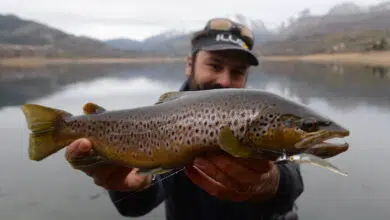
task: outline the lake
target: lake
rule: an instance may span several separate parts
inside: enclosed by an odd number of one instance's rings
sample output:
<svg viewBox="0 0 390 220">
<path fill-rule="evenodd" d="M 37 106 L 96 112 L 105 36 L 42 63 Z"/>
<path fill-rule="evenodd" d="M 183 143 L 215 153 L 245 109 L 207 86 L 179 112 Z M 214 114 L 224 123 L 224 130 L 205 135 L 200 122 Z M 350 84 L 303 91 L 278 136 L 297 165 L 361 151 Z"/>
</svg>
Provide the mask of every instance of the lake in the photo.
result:
<svg viewBox="0 0 390 220">
<path fill-rule="evenodd" d="M 168 63 L 163 64 L 80 65 L 59 66 L 42 69 L 12 69 L 0 68 L 0 139 L 2 143 L 0 150 L 0 219 L 36 220 L 51 219 L 61 220 L 80 219 L 84 220 L 127 219 L 119 215 L 103 190 L 93 184 L 92 180 L 80 172 L 72 170 L 64 159 L 64 150 L 39 163 L 27 159 L 28 133 L 24 118 L 19 106 L 27 102 L 51 106 L 65 110 L 75 114 L 81 114 L 83 103 L 94 102 L 108 109 L 121 109 L 153 104 L 163 92 L 179 89 L 184 79 L 184 63 Z M 319 220 L 338 219 L 389 219 L 390 215 L 390 173 L 387 168 L 390 164 L 388 159 L 390 143 L 390 73 L 386 68 L 378 67 L 302 64 L 300 63 L 267 63 L 260 67 L 253 69 L 248 82 L 248 87 L 268 90 L 307 105 L 341 123 L 351 130 L 351 136 L 346 139 L 352 145 L 349 151 L 329 160 L 348 173 L 348 177 L 337 175 L 324 169 L 308 165 L 302 165 L 302 173 L 306 189 L 297 202 L 301 219 L 315 219 Z M 141 219 L 163 219 L 165 209 L 161 206 Z"/>
</svg>

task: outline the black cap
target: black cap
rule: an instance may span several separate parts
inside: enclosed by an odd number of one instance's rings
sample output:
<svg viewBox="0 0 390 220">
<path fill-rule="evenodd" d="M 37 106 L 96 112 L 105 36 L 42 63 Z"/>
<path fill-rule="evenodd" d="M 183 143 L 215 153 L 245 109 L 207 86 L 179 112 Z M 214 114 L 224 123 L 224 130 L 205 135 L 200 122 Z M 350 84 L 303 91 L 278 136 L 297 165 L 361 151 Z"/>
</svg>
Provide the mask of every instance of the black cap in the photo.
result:
<svg viewBox="0 0 390 220">
<path fill-rule="evenodd" d="M 192 53 L 193 53 L 199 50 L 209 51 L 232 50 L 236 50 L 245 52 L 248 56 L 250 65 L 257 66 L 259 62 L 255 54 L 252 52 L 247 43 L 245 43 L 244 39 L 239 37 L 238 35 L 230 31 L 207 31 L 203 30 L 194 37 L 192 41 Z"/>
</svg>

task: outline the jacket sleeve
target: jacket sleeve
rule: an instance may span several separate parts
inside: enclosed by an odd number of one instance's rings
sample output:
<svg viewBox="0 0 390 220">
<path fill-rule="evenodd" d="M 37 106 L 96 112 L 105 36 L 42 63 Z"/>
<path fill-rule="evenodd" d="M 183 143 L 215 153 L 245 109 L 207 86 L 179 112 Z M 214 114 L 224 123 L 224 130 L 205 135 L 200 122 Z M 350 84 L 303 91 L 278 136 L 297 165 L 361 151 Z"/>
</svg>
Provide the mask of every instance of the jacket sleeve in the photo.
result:
<svg viewBox="0 0 390 220">
<path fill-rule="evenodd" d="M 118 211 L 122 216 L 137 217 L 142 216 L 146 214 L 152 210 L 160 204 L 165 198 L 165 194 L 163 186 L 161 181 L 158 180 L 161 178 L 158 174 L 157 176 L 155 182 L 155 183 L 148 188 L 142 191 L 138 192 L 124 192 L 110 191 L 108 192 L 111 200 Z"/>
<path fill-rule="evenodd" d="M 276 164 L 280 172 L 280 180 L 278 189 L 276 195 L 271 199 L 267 202 L 267 206 L 272 209 L 279 213 L 286 213 L 292 210 L 297 199 L 302 193 L 304 189 L 304 187 L 299 164 L 286 163 L 284 164 Z"/>
</svg>

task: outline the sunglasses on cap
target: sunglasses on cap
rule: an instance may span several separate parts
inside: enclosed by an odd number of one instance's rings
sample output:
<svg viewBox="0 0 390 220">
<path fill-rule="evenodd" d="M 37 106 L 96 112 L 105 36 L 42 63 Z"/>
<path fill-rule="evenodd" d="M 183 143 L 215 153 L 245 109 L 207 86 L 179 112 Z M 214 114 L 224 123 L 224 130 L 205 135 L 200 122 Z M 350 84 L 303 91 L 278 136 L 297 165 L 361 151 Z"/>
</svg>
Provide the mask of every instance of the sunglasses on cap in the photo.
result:
<svg viewBox="0 0 390 220">
<path fill-rule="evenodd" d="M 252 48 L 254 43 L 254 39 L 252 31 L 244 25 L 237 23 L 225 18 L 215 18 L 208 21 L 204 29 L 206 31 L 227 31 L 234 32 L 244 39 L 250 48 Z"/>
</svg>

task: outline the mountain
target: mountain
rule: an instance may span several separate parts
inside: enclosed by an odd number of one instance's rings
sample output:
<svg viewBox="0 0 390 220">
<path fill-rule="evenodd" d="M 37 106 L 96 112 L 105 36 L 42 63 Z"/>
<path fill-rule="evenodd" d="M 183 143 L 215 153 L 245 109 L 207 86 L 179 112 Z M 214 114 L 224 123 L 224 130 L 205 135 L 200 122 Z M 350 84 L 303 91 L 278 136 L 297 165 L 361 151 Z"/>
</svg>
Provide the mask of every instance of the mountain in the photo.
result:
<svg viewBox="0 0 390 220">
<path fill-rule="evenodd" d="M 329 9 L 327 13 L 320 15 L 311 14 L 309 9 L 305 8 L 296 15 L 281 23 L 279 27 L 273 30 L 267 28 L 262 20 L 250 18 L 240 14 L 226 15 L 231 19 L 249 26 L 253 31 L 255 38 L 255 53 L 263 55 L 299 55 L 321 53 L 359 52 L 373 50 L 387 50 L 390 36 L 390 1 L 364 6 L 349 2 L 344 2 L 336 5 Z M 76 36 L 34 21 L 22 19 L 14 15 L 0 15 L 0 57 L 31 56 L 62 57 L 133 57 L 162 55 L 179 56 L 186 56 L 190 49 L 190 40 L 195 30 L 186 30 L 170 29 L 141 41 L 124 38 L 120 38 L 103 41 L 83 36 Z"/>
<path fill-rule="evenodd" d="M 309 9 L 305 8 L 300 11 L 297 16 L 292 16 L 286 21 L 281 23 L 279 27 L 275 30 L 268 29 L 262 20 L 256 19 L 251 19 L 241 14 L 228 15 L 227 17 L 244 24 L 250 27 L 254 33 L 255 37 L 255 53 L 263 55 L 299 55 L 319 53 L 359 52 L 371 50 L 386 49 L 387 42 L 390 36 L 390 1 L 381 3 L 374 5 L 363 6 L 350 2 L 343 2 L 330 8 L 326 14 L 320 15 L 312 15 Z M 141 47 L 143 51 L 151 51 L 164 54 L 168 53 L 172 55 L 184 55 L 188 53 L 190 45 L 189 44 L 191 33 L 180 33 L 179 31 L 172 30 L 153 36 L 143 41 L 134 42 L 132 39 L 122 39 L 114 45 L 111 40 L 107 43 L 116 47 L 116 48 L 137 49 Z"/>
<path fill-rule="evenodd" d="M 152 52 L 156 54 L 168 54 L 176 56 L 183 56 L 189 53 L 190 47 L 190 40 L 195 30 L 186 31 L 171 29 L 150 37 L 142 41 L 138 41 L 131 39 L 118 38 L 104 41 L 109 45 L 115 48 L 123 49 L 128 50 L 140 50 L 146 52 Z M 252 29 L 254 34 L 256 44 L 264 42 L 271 39 L 274 35 L 265 25 L 263 21 L 259 20 L 253 20 L 248 18 L 243 15 L 239 14 L 235 14 L 227 16 L 233 20 L 237 21 L 246 25 Z"/>
<path fill-rule="evenodd" d="M 76 36 L 34 21 L 22 19 L 14 15 L 0 15 L 0 57 L 32 56 L 59 57 L 131 57 L 139 54 L 139 52 L 133 51 L 123 51 L 109 46 L 104 42 L 91 38 L 83 36 Z"/>
<path fill-rule="evenodd" d="M 256 49 L 261 50 L 263 55 L 300 55 L 316 53 L 358 52 L 372 50 L 377 48 L 387 49 L 383 46 L 389 40 L 390 34 L 390 2 L 383 2 L 379 4 L 364 7 L 348 2 L 333 6 L 325 15 L 312 15 L 308 9 L 303 10 L 296 19 L 292 18 L 289 19 L 288 25 L 282 25 L 278 30 L 274 38 L 270 41 L 265 42 Z"/>
</svg>

